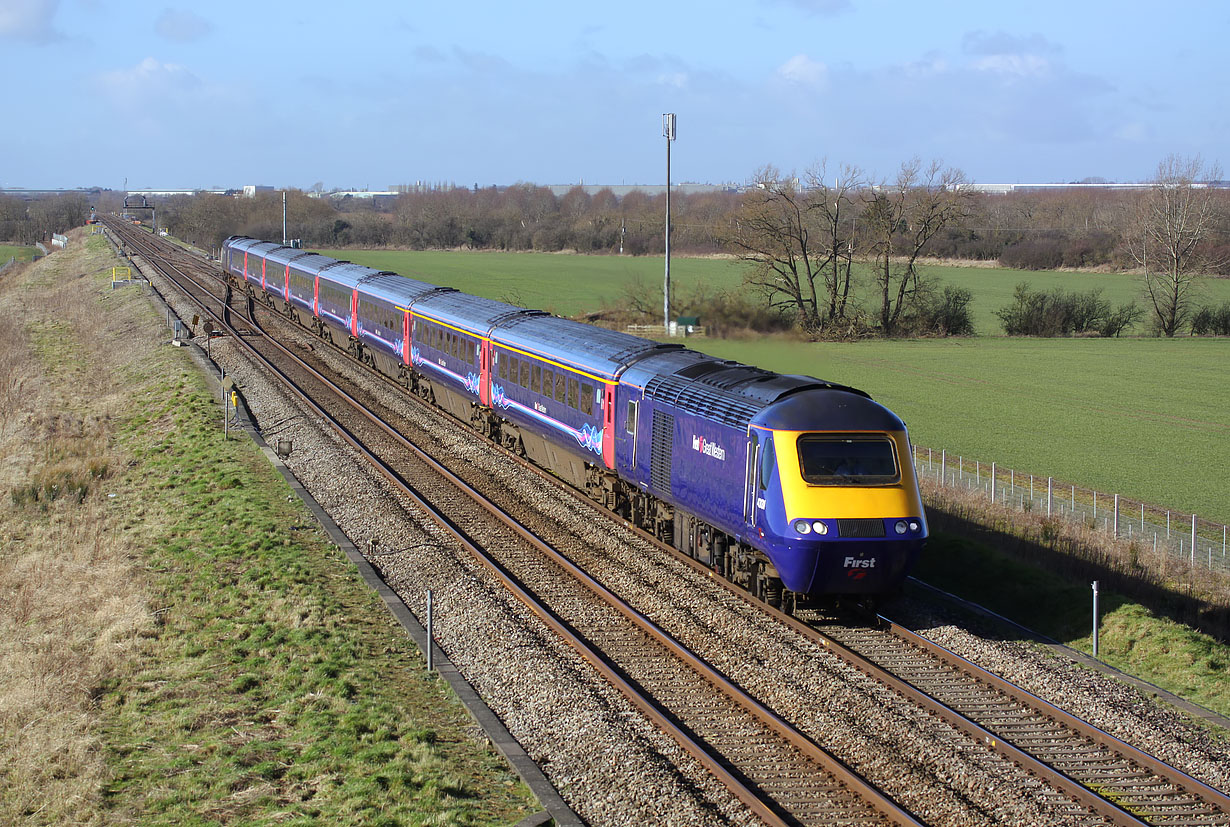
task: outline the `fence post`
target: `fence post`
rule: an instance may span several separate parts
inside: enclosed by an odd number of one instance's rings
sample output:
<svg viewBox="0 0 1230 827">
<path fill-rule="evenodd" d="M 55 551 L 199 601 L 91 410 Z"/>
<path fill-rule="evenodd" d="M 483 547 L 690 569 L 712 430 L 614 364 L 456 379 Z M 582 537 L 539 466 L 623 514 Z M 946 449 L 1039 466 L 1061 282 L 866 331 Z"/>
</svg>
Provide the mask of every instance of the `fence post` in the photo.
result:
<svg viewBox="0 0 1230 827">
<path fill-rule="evenodd" d="M 1197 517 L 1194 513 L 1192 516 L 1191 531 L 1191 564 L 1194 568 L 1194 556 L 1197 540 Z"/>
<path fill-rule="evenodd" d="M 940 477 L 941 485 L 946 485 L 946 449 L 942 449 L 941 456 L 941 472 Z"/>
<path fill-rule="evenodd" d="M 1092 517 L 1094 522 L 1096 523 L 1097 513 L 1097 493 L 1095 489 L 1093 492 L 1093 510 Z"/>
<path fill-rule="evenodd" d="M 1098 595 L 1099 597 L 1099 581 L 1092 581 L 1093 601 L 1093 619 L 1092 640 L 1093 656 L 1097 659 L 1099 650 Z"/>
<path fill-rule="evenodd" d="M 993 461 L 991 465 L 990 482 L 990 501 L 993 505 L 996 500 L 995 484 L 996 468 L 996 463 Z"/>
<path fill-rule="evenodd" d="M 426 612 L 427 616 L 426 641 L 426 650 L 427 670 L 429 674 L 434 671 L 433 646 L 434 635 L 433 596 L 433 591 L 428 589 L 426 595 Z"/>
<path fill-rule="evenodd" d="M 1115 493 L 1114 498 L 1113 529 L 1113 536 L 1116 540 L 1119 536 L 1119 495 Z"/>
<path fill-rule="evenodd" d="M 1047 516 L 1050 517 L 1052 513 L 1053 497 L 1053 486 L 1052 488 L 1053 479 L 1048 477 L 1047 494 Z"/>
</svg>

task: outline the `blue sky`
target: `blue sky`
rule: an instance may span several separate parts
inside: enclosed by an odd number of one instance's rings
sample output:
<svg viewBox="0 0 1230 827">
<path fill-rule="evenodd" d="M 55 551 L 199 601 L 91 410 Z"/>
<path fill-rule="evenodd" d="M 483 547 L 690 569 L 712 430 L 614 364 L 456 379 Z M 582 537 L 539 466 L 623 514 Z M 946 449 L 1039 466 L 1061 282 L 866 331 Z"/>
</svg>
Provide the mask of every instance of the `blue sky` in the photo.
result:
<svg viewBox="0 0 1230 827">
<path fill-rule="evenodd" d="M 1096 176 L 1119 181 L 1145 180 L 1166 154 L 1201 155 L 1206 162 L 1229 163 L 1230 110 L 1225 53 L 1230 37 L 1230 3 L 1178 1 L 874 2 L 867 0 L 746 0 L 737 4 L 627 0 L 612 3 L 352 0 L 340 3 L 214 0 L 189 4 L 108 0 L 0 0 L 0 67 L 6 124 L 0 127 L 0 186 L 135 188 L 242 186 L 382 188 L 417 181 L 475 184 L 653 183 L 665 178 L 661 113 L 677 112 L 679 136 L 672 149 L 672 181 L 743 182 L 765 163 L 799 173 L 823 160 L 887 178 L 907 158 L 940 159 L 980 182 L 1055 182 Z"/>
</svg>

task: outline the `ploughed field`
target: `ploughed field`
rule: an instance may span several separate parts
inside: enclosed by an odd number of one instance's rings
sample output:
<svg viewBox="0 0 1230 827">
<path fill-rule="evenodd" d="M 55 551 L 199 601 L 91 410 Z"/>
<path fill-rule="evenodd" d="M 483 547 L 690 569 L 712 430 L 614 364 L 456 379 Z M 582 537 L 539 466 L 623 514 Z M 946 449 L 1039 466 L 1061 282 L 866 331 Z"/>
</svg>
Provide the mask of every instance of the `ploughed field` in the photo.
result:
<svg viewBox="0 0 1230 827">
<path fill-rule="evenodd" d="M 1225 382 L 1225 367 L 1230 359 L 1230 339 L 1058 339 L 1004 338 L 993 311 L 1009 302 L 1016 284 L 1027 280 L 1035 290 L 1056 287 L 1083 292 L 1100 288 L 1113 305 L 1139 298 L 1139 281 L 1131 275 L 1016 271 L 1004 269 L 930 266 L 928 274 L 971 290 L 977 337 L 962 339 L 808 343 L 770 336 L 759 340 L 690 339 L 690 347 L 781 372 L 809 374 L 864 389 L 905 419 L 915 444 L 1034 474 L 1158 504 L 1218 522 L 1230 522 L 1230 481 L 1223 469 L 1230 467 L 1230 383 Z M 661 285 L 662 258 L 539 254 L 332 250 L 326 254 L 501 300 L 572 316 L 619 304 L 629 284 Z M 680 295 L 688 295 L 697 283 L 714 292 L 739 285 L 742 265 L 726 259 L 672 259 L 672 279 Z M 1206 280 L 1202 285 L 1203 302 L 1230 302 L 1230 280 Z"/>
</svg>

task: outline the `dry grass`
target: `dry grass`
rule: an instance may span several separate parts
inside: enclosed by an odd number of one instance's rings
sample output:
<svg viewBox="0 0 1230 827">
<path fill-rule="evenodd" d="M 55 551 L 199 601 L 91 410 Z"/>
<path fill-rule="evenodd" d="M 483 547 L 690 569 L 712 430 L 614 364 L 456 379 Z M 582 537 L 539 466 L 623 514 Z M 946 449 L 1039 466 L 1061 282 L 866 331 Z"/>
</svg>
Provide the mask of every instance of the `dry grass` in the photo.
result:
<svg viewBox="0 0 1230 827">
<path fill-rule="evenodd" d="M 115 355 L 129 346 L 103 331 L 98 348 L 80 348 L 73 330 L 93 329 L 98 303 L 81 299 L 79 279 L 63 276 L 69 270 L 87 272 L 107 259 L 106 247 L 84 248 L 78 245 L 13 273 L 0 284 L 0 451 L 6 459 L 0 473 L 4 497 L 0 504 L 0 782 L 0 824 L 99 823 L 99 794 L 106 771 L 106 756 L 98 732 L 97 698 L 105 681 L 131 664 L 141 631 L 151 624 L 134 550 L 113 527 L 101 485 L 109 470 L 126 462 L 110 448 L 110 421 L 122 404 L 123 362 Z"/>
<path fill-rule="evenodd" d="M 1137 542 L 1114 538 L 1095 526 L 1077 524 L 1035 512 L 1023 512 L 992 504 L 979 492 L 937 485 L 932 481 L 922 482 L 932 528 L 983 541 L 1060 576 L 1088 580 L 1098 579 L 1103 587 L 1137 601 L 1158 615 L 1164 615 L 1224 642 L 1230 642 L 1230 576 L 1198 564 L 1193 566 L 1163 550 Z"/>
</svg>

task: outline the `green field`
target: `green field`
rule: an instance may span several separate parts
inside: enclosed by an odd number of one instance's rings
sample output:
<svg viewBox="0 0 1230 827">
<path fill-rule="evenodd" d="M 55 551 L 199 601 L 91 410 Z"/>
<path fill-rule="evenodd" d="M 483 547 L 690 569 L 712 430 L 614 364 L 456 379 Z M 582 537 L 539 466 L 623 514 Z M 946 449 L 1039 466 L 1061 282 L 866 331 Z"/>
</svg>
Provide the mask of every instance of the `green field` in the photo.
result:
<svg viewBox="0 0 1230 827">
<path fill-rule="evenodd" d="M 591 312 L 619 303 L 627 286 L 639 281 L 660 293 L 665 266 L 661 257 L 599 256 L 559 254 L 415 251 L 320 250 L 326 255 L 452 287 L 474 294 L 570 316 Z M 973 295 L 971 310 L 977 334 L 984 336 L 1003 335 L 995 310 L 1010 304 L 1016 284 L 1027 281 L 1034 290 L 1062 289 L 1082 292 L 1097 289 L 1115 306 L 1135 299 L 1142 305 L 1139 278 L 1130 274 L 1040 271 L 1033 272 L 998 268 L 926 265 L 921 270 L 926 276 L 969 289 Z M 701 282 L 712 292 L 740 286 L 744 264 L 724 258 L 673 258 L 671 270 L 676 296 L 685 297 Z M 1230 279 L 1210 279 L 1201 281 L 1200 300 L 1218 304 L 1230 301 Z M 1135 333 L 1145 333 L 1145 323 L 1140 323 Z M 680 316 L 690 308 L 681 307 Z"/>
<path fill-rule="evenodd" d="M 1230 340 L 1130 338 L 1117 340 L 1008 338 L 1001 335 L 994 310 L 1008 303 L 1017 282 L 1029 281 L 1033 288 L 1084 291 L 1099 288 L 1114 305 L 1138 297 L 1138 280 L 1123 274 L 1012 271 L 1004 269 L 928 266 L 927 273 L 973 291 L 975 323 L 982 336 L 973 339 L 876 341 L 810 344 L 777 337 L 754 341 L 693 339 L 689 346 L 782 372 L 809 374 L 862 388 L 903 416 L 917 444 L 1097 489 L 1226 522 L 1230 514 L 1230 385 L 1226 380 Z M 325 253 L 482 295 L 573 316 L 620 300 L 624 286 L 637 280 L 659 286 L 664 265 L 661 258 L 507 253 L 408 252 L 346 250 Z M 683 293 L 701 280 L 716 290 L 739 284 L 740 264 L 725 259 L 673 259 L 672 277 Z M 1230 301 L 1230 280 L 1206 280 L 1201 288 L 1210 301 Z"/>
<path fill-rule="evenodd" d="M 7 262 L 11 258 L 15 258 L 19 261 L 28 261 L 32 260 L 33 256 L 38 255 L 39 251 L 36 247 L 16 246 L 0 244 L 0 266 Z"/>
</svg>

